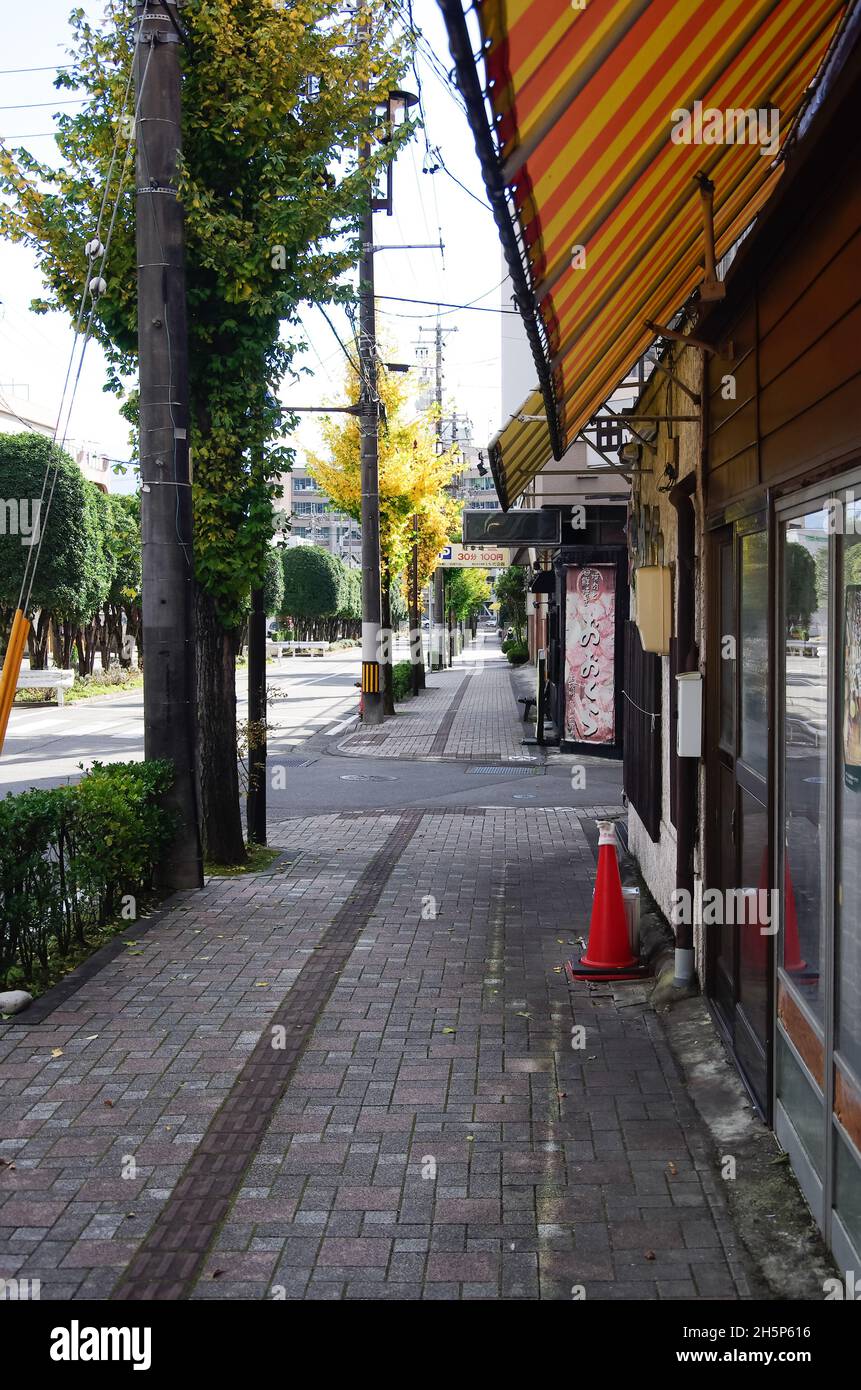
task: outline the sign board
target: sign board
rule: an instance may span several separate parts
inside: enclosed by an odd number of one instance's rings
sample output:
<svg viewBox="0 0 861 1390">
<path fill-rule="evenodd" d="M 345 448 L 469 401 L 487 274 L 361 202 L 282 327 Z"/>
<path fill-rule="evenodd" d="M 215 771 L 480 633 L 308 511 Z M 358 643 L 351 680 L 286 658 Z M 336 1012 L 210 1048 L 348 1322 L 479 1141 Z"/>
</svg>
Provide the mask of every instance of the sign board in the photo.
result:
<svg viewBox="0 0 861 1390">
<path fill-rule="evenodd" d="M 561 544 L 561 510 L 542 509 L 516 509 L 505 512 L 494 510 L 465 509 L 462 514 L 462 537 L 465 545 L 488 544 L 503 546 L 528 546 L 553 547 Z"/>
<path fill-rule="evenodd" d="M 508 567 L 512 562 L 512 549 L 485 544 L 469 546 L 452 544 L 443 548 L 437 562 L 437 567 L 466 567 L 495 568 Z"/>
<path fill-rule="evenodd" d="M 567 566 L 566 577 L 565 661 L 565 739 L 574 742 L 599 745 L 615 743 L 615 597 L 616 567 L 611 564 Z"/>
</svg>

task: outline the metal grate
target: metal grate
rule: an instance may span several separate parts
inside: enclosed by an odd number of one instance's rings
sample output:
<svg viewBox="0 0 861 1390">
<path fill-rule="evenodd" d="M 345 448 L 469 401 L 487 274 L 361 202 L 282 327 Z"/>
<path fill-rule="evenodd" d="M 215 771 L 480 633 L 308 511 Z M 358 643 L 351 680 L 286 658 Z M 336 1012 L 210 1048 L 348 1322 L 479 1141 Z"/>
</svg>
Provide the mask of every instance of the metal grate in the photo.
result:
<svg viewBox="0 0 861 1390">
<path fill-rule="evenodd" d="M 296 768 L 309 766 L 316 762 L 317 758 L 305 758 L 298 756 L 277 757 L 276 755 L 272 757 L 272 761 L 286 767 L 292 767 Z"/>
<path fill-rule="evenodd" d="M 466 768 L 467 775 L 495 776 L 509 777 L 530 776 L 539 773 L 541 769 L 534 767 L 528 767 L 508 765 L 479 765 Z"/>
</svg>

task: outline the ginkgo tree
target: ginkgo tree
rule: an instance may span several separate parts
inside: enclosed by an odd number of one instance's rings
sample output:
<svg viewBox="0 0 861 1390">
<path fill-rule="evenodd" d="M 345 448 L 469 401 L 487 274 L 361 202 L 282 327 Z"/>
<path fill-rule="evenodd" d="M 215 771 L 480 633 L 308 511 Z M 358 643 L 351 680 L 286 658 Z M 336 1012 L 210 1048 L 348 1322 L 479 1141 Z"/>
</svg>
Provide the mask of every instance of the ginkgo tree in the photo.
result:
<svg viewBox="0 0 861 1390">
<path fill-rule="evenodd" d="M 198 765 L 204 845 L 211 860 L 236 863 L 244 857 L 236 751 L 235 656 L 249 590 L 263 583 L 273 528 L 273 501 L 293 456 L 283 437 L 295 418 L 284 414 L 276 393 L 300 345 L 299 303 L 351 298 L 346 275 L 358 261 L 361 216 L 373 181 L 410 130 L 399 131 L 389 142 L 379 141 L 378 104 L 398 84 L 408 56 L 393 0 L 350 8 L 333 0 L 186 0 L 181 6 L 183 85 L 183 152 L 179 193 L 185 211 L 198 676 Z M 92 331 L 107 355 L 110 388 L 121 394 L 136 374 L 137 330 L 134 161 L 122 187 L 117 179 L 135 126 L 127 96 L 135 36 L 135 0 L 107 0 L 102 20 L 91 23 L 82 7 L 72 11 L 69 57 L 55 84 L 82 97 L 80 110 L 56 117 L 59 164 L 43 162 L 24 149 L 0 149 L 0 233 L 34 248 L 47 289 L 39 307 L 77 315 L 88 270 L 84 248 L 94 234 L 105 188 L 113 221 L 106 291 L 98 301 Z M 357 149 L 370 135 L 372 154 L 360 163 Z M 133 388 L 126 406 L 134 418 Z M 118 135 L 119 160 L 111 164 Z"/>
<path fill-rule="evenodd" d="M 433 409 L 417 413 L 408 408 L 407 392 L 401 380 L 378 364 L 378 388 L 381 418 L 379 434 L 379 486 L 382 631 L 391 632 L 391 587 L 396 578 L 406 573 L 406 588 L 412 603 L 410 559 L 415 535 L 417 541 L 419 593 L 436 566 L 441 549 L 457 530 L 462 504 L 445 491 L 463 465 L 459 456 L 448 449 L 440 452 Z M 321 430 L 325 453 L 308 452 L 308 468 L 337 509 L 361 521 L 361 438 L 359 422 L 355 416 L 329 416 L 322 419 Z M 390 640 L 382 646 L 384 710 L 394 714 Z M 353 368 L 348 371 L 347 394 L 352 401 L 358 396 L 358 382 Z"/>
</svg>

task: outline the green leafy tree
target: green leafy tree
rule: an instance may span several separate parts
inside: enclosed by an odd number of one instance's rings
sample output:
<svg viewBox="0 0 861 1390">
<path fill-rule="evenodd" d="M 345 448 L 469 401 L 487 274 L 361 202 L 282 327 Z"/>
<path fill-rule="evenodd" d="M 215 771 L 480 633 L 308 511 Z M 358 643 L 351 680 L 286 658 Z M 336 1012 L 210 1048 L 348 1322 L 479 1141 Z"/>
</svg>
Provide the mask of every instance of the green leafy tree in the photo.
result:
<svg viewBox="0 0 861 1390">
<path fill-rule="evenodd" d="M 113 557 L 114 576 L 106 601 L 101 636 L 101 656 L 103 669 L 107 669 L 114 654 L 123 667 L 131 665 L 131 642 L 136 643 L 140 654 L 142 635 L 140 501 L 139 496 L 112 494 L 107 497 L 109 509 L 109 531 L 105 542 Z"/>
<path fill-rule="evenodd" d="M 448 606 L 458 621 L 475 625 L 474 621 L 484 604 L 491 598 L 491 588 L 487 572 L 481 568 L 453 568 L 447 572 L 447 598 Z"/>
<path fill-rule="evenodd" d="M 60 635 L 57 656 L 61 665 L 68 668 L 77 633 L 106 599 L 114 574 L 114 563 L 103 542 L 106 512 L 104 495 L 84 478 L 75 461 L 40 434 L 26 432 L 18 434 L 0 434 L 0 496 L 6 504 L 0 541 L 0 600 L 4 633 L 8 633 L 19 596 L 28 549 L 21 541 L 29 538 L 20 533 L 22 508 L 27 513 L 27 527 L 38 514 L 41 531 L 41 546 L 31 594 L 31 611 L 39 610 L 28 642 L 33 669 L 45 667 L 52 624 Z M 48 467 L 56 471 L 50 507 L 42 500 L 45 472 Z M 16 512 L 14 528 L 9 504 L 14 501 Z"/>
<path fill-rule="evenodd" d="M 309 545 L 301 545 L 284 550 L 284 611 L 289 615 L 296 630 L 306 637 L 318 620 L 336 616 L 345 597 L 340 562 L 323 548 Z"/>
<path fill-rule="evenodd" d="M 279 617 L 284 610 L 284 569 L 282 551 L 272 546 L 268 555 L 263 587 L 263 601 L 264 611 L 267 617 Z"/>
<path fill-rule="evenodd" d="M 500 604 L 500 620 L 503 625 L 507 624 L 513 626 L 518 644 L 523 642 L 526 624 L 526 572 L 523 566 L 513 565 L 506 568 L 497 578 L 494 586 L 497 599 Z"/>
<path fill-rule="evenodd" d="M 797 626 L 806 629 L 818 605 L 817 586 L 817 566 L 813 555 L 801 543 L 790 543 L 785 547 L 785 611 L 787 624 L 790 629 Z M 822 548 L 822 553 L 827 554 L 827 546 Z"/>
<path fill-rule="evenodd" d="M 299 304 L 351 296 L 343 277 L 357 261 L 360 219 L 371 184 L 409 130 L 384 144 L 375 111 L 380 98 L 397 85 L 407 54 L 391 29 L 395 8 L 387 4 L 350 9 L 330 0 L 187 0 L 183 7 L 183 157 L 178 191 L 185 211 L 198 652 L 199 764 L 203 837 L 209 859 L 237 863 L 244 855 L 236 758 L 235 657 L 249 590 L 263 583 L 272 532 L 272 503 L 293 454 L 282 442 L 286 422 L 276 394 L 300 344 Z M 94 232 L 123 105 L 134 43 L 133 0 L 108 0 L 104 21 L 92 24 L 81 7 L 71 12 L 72 50 L 56 85 L 84 94 L 81 110 L 58 118 L 59 167 L 37 160 L 25 150 L 0 150 L 0 232 L 35 249 L 48 290 L 42 306 L 78 315 L 86 264 L 82 250 Z M 113 233 L 107 291 L 99 300 L 92 330 L 106 352 L 114 390 L 135 371 L 137 343 L 134 177 L 124 184 Z M 358 161 L 358 144 L 372 138 L 369 163 Z"/>
</svg>

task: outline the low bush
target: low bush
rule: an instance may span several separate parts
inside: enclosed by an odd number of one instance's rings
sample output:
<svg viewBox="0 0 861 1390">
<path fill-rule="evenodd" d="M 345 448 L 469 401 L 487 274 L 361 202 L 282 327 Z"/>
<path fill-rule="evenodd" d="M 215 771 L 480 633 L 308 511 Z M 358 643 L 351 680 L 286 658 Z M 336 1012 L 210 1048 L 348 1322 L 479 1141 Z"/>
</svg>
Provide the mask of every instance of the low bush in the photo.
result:
<svg viewBox="0 0 861 1390">
<path fill-rule="evenodd" d="M 65 690 L 65 701 L 69 702 L 105 694 L 113 694 L 118 690 L 140 688 L 143 683 L 143 672 L 138 668 L 126 668 L 118 666 L 112 666 L 105 670 L 95 670 L 92 675 L 81 677 L 76 674 L 72 688 Z M 54 701 L 55 693 L 51 688 L 30 688 L 21 686 L 15 693 L 15 703 L 24 704 L 42 704 Z"/>
<path fill-rule="evenodd" d="M 412 664 L 408 659 L 394 664 L 392 669 L 394 698 L 396 702 L 404 700 L 412 696 Z"/>
<path fill-rule="evenodd" d="M 520 665 L 525 663 L 529 658 L 529 652 L 527 643 L 513 640 L 504 645 L 504 650 L 511 665 Z"/>
<path fill-rule="evenodd" d="M 24 988 L 35 994 L 46 988 L 99 944 L 112 921 L 133 922 L 139 914 L 140 900 L 152 890 L 154 868 L 173 830 L 172 817 L 161 803 L 174 775 L 170 765 L 163 762 L 95 764 L 77 784 L 45 790 L 34 789 L 0 799 L 0 988 Z"/>
</svg>

